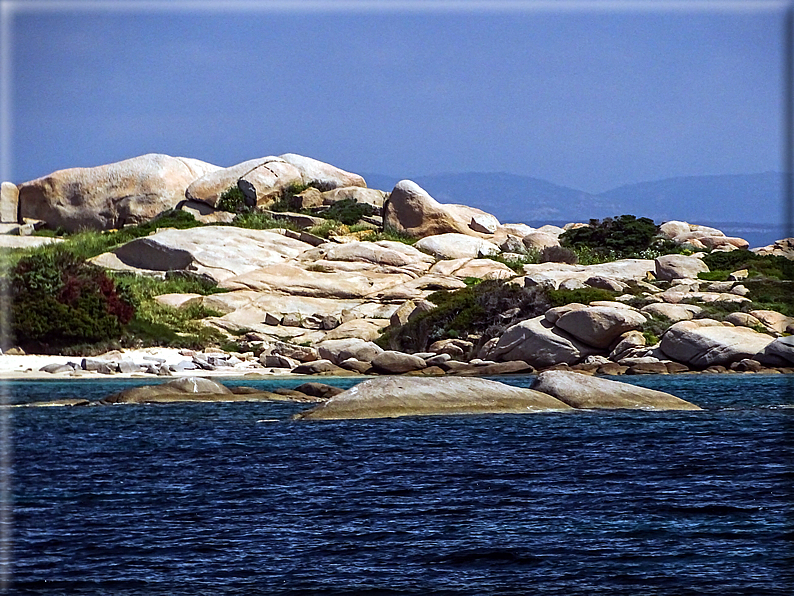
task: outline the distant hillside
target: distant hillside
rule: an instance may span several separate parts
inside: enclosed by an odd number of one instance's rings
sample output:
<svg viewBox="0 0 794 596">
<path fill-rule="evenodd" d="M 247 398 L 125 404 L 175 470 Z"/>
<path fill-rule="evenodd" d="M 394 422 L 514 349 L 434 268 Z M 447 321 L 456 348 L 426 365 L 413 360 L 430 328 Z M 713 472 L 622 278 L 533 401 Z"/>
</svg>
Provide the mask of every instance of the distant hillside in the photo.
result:
<svg viewBox="0 0 794 596">
<path fill-rule="evenodd" d="M 681 177 L 624 186 L 602 193 L 598 196 L 615 202 L 655 220 L 684 219 L 690 221 L 765 223 L 781 223 L 783 218 L 782 173 L 767 172 L 759 174 Z"/>
<path fill-rule="evenodd" d="M 698 223 L 721 222 L 740 222 L 746 224 L 781 224 L 783 215 L 782 182 L 780 173 L 769 172 L 760 174 L 681 177 L 624 186 L 596 195 L 535 178 L 504 173 L 470 173 L 423 176 L 411 178 L 442 203 L 460 203 L 477 207 L 494 214 L 503 222 L 576 221 L 626 214 L 649 217 L 658 222 L 673 219 L 680 219 Z M 370 187 L 390 191 L 400 178 L 375 174 L 363 174 Z"/>
</svg>

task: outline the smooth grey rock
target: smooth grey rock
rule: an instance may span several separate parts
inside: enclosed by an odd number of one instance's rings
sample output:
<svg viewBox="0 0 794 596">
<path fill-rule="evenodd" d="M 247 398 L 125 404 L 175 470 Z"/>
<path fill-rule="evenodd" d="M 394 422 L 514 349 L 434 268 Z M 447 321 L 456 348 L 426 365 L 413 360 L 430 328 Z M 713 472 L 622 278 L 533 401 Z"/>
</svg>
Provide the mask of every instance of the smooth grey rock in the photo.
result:
<svg viewBox="0 0 794 596">
<path fill-rule="evenodd" d="M 697 258 L 689 256 L 674 254 L 667 254 L 659 257 L 655 259 L 655 274 L 657 279 L 666 281 L 684 278 L 693 278 L 697 279 L 698 274 L 702 272 L 708 272 L 709 268 L 703 261 Z"/>
<path fill-rule="evenodd" d="M 774 340 L 771 336 L 743 327 L 724 326 L 719 322 L 707 319 L 691 321 L 682 321 L 671 326 L 663 335 L 661 341 L 661 349 L 670 359 L 698 368 L 705 368 L 718 365 L 727 366 L 734 362 L 747 358 L 753 358 L 764 350 Z"/>
<path fill-rule="evenodd" d="M 345 370 L 328 360 L 321 359 L 302 364 L 294 368 L 291 372 L 297 374 L 319 374 L 326 373 L 339 374 L 345 372 Z"/>
<path fill-rule="evenodd" d="M 378 355 L 382 353 L 383 349 L 373 342 L 355 338 L 346 338 L 348 339 L 325 340 L 317 344 L 317 349 L 321 358 L 329 360 L 334 363 L 338 364 L 350 358 L 354 358 L 360 361 L 369 362 Z"/>
<path fill-rule="evenodd" d="M 770 357 L 776 357 L 784 360 L 790 363 L 794 363 L 794 336 L 790 336 L 780 337 L 769 343 L 765 348 L 763 352 L 763 356 Z"/>
<path fill-rule="evenodd" d="M 363 382 L 310 410 L 297 414 L 295 418 L 306 420 L 380 418 L 410 416 L 477 414 L 494 413 L 528 413 L 550 411 L 569 411 L 570 407 L 547 395 L 528 389 L 514 387 L 486 379 L 457 377 L 453 378 L 445 377 L 426 378 L 425 377 L 382 377 Z"/>
<path fill-rule="evenodd" d="M 374 357 L 371 361 L 374 369 L 381 374 L 399 374 L 422 369 L 427 367 L 426 363 L 422 358 L 396 351 L 389 350 L 381 353 Z"/>
<path fill-rule="evenodd" d="M 548 323 L 543 316 L 533 318 L 523 321 L 511 327 L 504 333 L 488 356 L 492 359 L 497 361 L 520 360 L 526 362 L 536 368 L 545 368 L 558 364 L 574 365 L 593 353 L 598 353 L 598 350 L 579 341 L 562 330 Z"/>
<path fill-rule="evenodd" d="M 625 308 L 619 308 L 595 306 L 577 310 L 572 310 L 562 315 L 556 322 L 556 326 L 568 332 L 574 337 L 587 344 L 597 348 L 607 348 L 622 334 L 628 331 L 638 329 L 646 322 L 645 317 L 641 314 Z"/>
<path fill-rule="evenodd" d="M 415 244 L 416 248 L 426 252 L 437 258 L 450 260 L 467 258 L 472 259 L 499 254 L 499 247 L 483 239 L 459 233 L 448 233 L 423 237 Z"/>
<path fill-rule="evenodd" d="M 534 390 L 546 393 L 575 408 L 598 409 L 635 409 L 658 410 L 701 410 L 698 406 L 667 393 L 629 384 L 586 375 L 580 373 L 563 371 L 547 371 L 539 374 L 532 386 Z"/>
</svg>

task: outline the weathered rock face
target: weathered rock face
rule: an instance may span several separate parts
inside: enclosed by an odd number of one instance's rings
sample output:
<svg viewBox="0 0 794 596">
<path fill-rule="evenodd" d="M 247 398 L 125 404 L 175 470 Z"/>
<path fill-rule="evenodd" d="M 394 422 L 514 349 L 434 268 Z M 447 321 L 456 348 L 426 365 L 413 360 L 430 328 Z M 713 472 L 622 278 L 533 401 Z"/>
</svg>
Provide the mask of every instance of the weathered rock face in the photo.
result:
<svg viewBox="0 0 794 596">
<path fill-rule="evenodd" d="M 522 360 L 536 368 L 544 368 L 562 363 L 571 365 L 578 363 L 589 355 L 597 353 L 598 350 L 580 342 L 566 333 L 546 321 L 544 315 L 523 321 L 509 328 L 501 337 L 489 355 L 491 359 L 499 361 L 507 361 Z"/>
<path fill-rule="evenodd" d="M 635 281 L 644 279 L 648 272 L 654 271 L 655 267 L 654 261 L 642 259 L 623 259 L 614 262 L 584 266 L 559 263 L 524 264 L 525 279 L 528 285 L 548 283 L 556 288 L 564 281 L 568 279 L 575 279 L 584 283 L 593 276 L 606 277 L 618 281 Z"/>
<path fill-rule="evenodd" d="M 655 270 L 657 278 L 661 280 L 670 280 L 686 278 L 697 279 L 698 273 L 710 271 L 708 266 L 700 259 L 683 255 L 670 254 L 658 257 L 655 261 Z"/>
<path fill-rule="evenodd" d="M 82 228 L 99 229 L 119 228 L 127 224 L 136 224 L 148 221 L 163 211 L 173 208 L 185 198 L 185 190 L 195 180 L 219 167 L 194 159 L 172 157 L 160 154 L 148 154 L 123 161 L 91 168 L 75 168 L 57 171 L 50 175 L 19 185 L 19 217 L 44 220 L 52 228 L 61 227 L 69 232 Z"/>
<path fill-rule="evenodd" d="M 532 387 L 534 390 L 546 393 L 575 408 L 600 409 L 635 409 L 658 410 L 701 410 L 698 406 L 667 393 L 628 384 L 566 371 L 547 371 L 539 374 Z"/>
<path fill-rule="evenodd" d="M 303 184 L 314 186 L 322 191 L 326 191 L 342 187 L 367 187 L 364 178 L 356 174 L 348 172 L 319 160 L 291 153 L 278 156 L 283 160 L 294 167 L 300 172 Z"/>
<path fill-rule="evenodd" d="M 764 356 L 770 357 L 776 357 L 790 364 L 794 364 L 794 336 L 784 336 L 776 339 L 768 344 L 763 352 Z M 767 358 L 761 358 L 762 362 Z"/>
<path fill-rule="evenodd" d="M 362 298 L 375 295 L 379 292 L 398 284 L 407 282 L 411 278 L 407 275 L 394 274 L 341 272 L 334 273 L 310 271 L 294 265 L 285 263 L 266 266 L 222 281 L 220 286 L 232 290 L 250 289 L 260 292 L 290 294 L 296 296 L 310 296 L 320 298 Z"/>
<path fill-rule="evenodd" d="M 785 332 L 788 326 L 794 323 L 794 319 L 786 316 L 778 312 L 769 310 L 752 310 L 749 314 L 759 320 L 762 325 L 772 332 L 781 334 Z"/>
<path fill-rule="evenodd" d="M 358 203 L 365 203 L 377 208 L 382 208 L 386 197 L 387 193 L 381 190 L 359 187 L 361 186 L 346 186 L 333 189 L 322 193 L 322 197 L 324 205 L 330 205 L 343 200 L 354 200 Z"/>
<path fill-rule="evenodd" d="M 211 226 L 183 230 L 167 229 L 147 237 L 134 240 L 115 249 L 113 253 L 121 264 L 145 270 L 162 271 L 188 269 L 208 275 L 217 281 L 223 280 L 255 270 L 266 265 L 282 263 L 309 248 L 307 244 L 269 230 L 253 230 L 223 226 Z M 112 264 L 101 254 L 98 262 L 108 267 Z"/>
<path fill-rule="evenodd" d="M 775 241 L 773 244 L 762 247 L 752 249 L 752 252 L 762 255 L 771 255 L 782 256 L 786 258 L 794 260 L 794 238 L 786 238 Z"/>
<path fill-rule="evenodd" d="M 483 279 L 507 279 L 515 277 L 515 272 L 507 266 L 497 261 L 490 259 L 480 259 L 462 258 L 464 259 L 443 260 L 439 261 L 431 267 L 429 274 L 443 276 L 454 276 L 461 279 L 472 277 Z"/>
<path fill-rule="evenodd" d="M 541 250 L 548 247 L 560 246 L 558 236 L 544 232 L 536 231 L 524 236 L 522 241 L 526 249 L 533 250 Z"/>
<path fill-rule="evenodd" d="M 399 242 L 387 241 L 365 242 L 352 242 L 343 244 L 325 243 L 302 254 L 301 259 L 305 261 L 320 261 L 366 262 L 386 266 L 397 267 L 412 266 L 418 271 L 425 271 L 435 262 L 434 258 L 413 247 Z"/>
<path fill-rule="evenodd" d="M 329 340 L 321 342 L 317 345 L 318 351 L 321 358 L 329 360 L 338 365 L 342 362 L 351 358 L 355 359 L 362 362 L 370 362 L 384 350 L 372 342 L 354 338 L 345 339 Z"/>
<path fill-rule="evenodd" d="M 404 353 L 390 350 L 376 355 L 371 361 L 374 368 L 379 372 L 386 374 L 400 374 L 425 368 L 427 366 L 425 361 L 419 357 Z"/>
<path fill-rule="evenodd" d="M 726 366 L 746 358 L 753 358 L 762 351 L 773 341 L 772 337 L 745 327 L 729 327 L 708 318 L 694 321 L 682 321 L 671 326 L 663 335 L 660 346 L 663 353 L 672 359 L 697 368 L 705 368 L 716 365 Z"/>
<path fill-rule="evenodd" d="M 101 404 L 142 403 L 148 403 L 178 401 L 222 401 L 232 396 L 232 391 L 223 385 L 212 380 L 198 377 L 185 377 L 159 385 L 136 387 L 128 389 L 100 400 Z"/>
<path fill-rule="evenodd" d="M 467 258 L 471 259 L 499 254 L 499 247 L 485 240 L 464 234 L 454 233 L 446 233 L 437 235 L 427 236 L 416 242 L 415 246 L 419 249 L 428 253 L 440 259 L 460 259 Z"/>
<path fill-rule="evenodd" d="M 302 184 L 302 178 L 299 170 L 277 157 L 269 156 L 246 161 L 227 168 L 220 168 L 197 179 L 188 186 L 185 193 L 186 199 L 203 202 L 215 208 L 222 194 L 230 188 L 238 187 L 245 192 L 243 187 L 247 188 L 246 196 L 250 198 L 250 205 L 256 204 L 257 199 L 261 199 L 263 204 L 280 196 L 283 190 L 291 184 Z M 237 184 L 242 180 L 246 181 L 241 185 Z"/>
<path fill-rule="evenodd" d="M 595 306 L 583 309 L 571 310 L 562 315 L 557 321 L 556 325 L 584 343 L 599 348 L 607 348 L 623 333 L 640 328 L 646 320 L 642 314 L 625 308 L 619 308 Z"/>
<path fill-rule="evenodd" d="M 683 304 L 653 303 L 641 308 L 641 312 L 651 315 L 664 317 L 674 322 L 686 320 L 690 320 L 703 309 L 695 305 Z"/>
<path fill-rule="evenodd" d="M 513 387 L 498 382 L 468 377 L 446 377 L 429 379 L 417 377 L 382 377 L 366 381 L 334 397 L 317 407 L 297 415 L 296 418 L 307 420 L 384 418 L 388 417 L 498 413 L 527 413 L 549 411 L 571 411 L 570 407 L 548 395 L 533 390 Z"/>
<path fill-rule="evenodd" d="M 19 192 L 17 187 L 13 183 L 4 181 L 0 186 L 0 223 L 17 223 L 18 219 L 18 202 Z"/>
<path fill-rule="evenodd" d="M 430 196 L 427 192 L 414 182 L 409 180 L 401 180 L 394 188 L 384 206 L 383 220 L 384 226 L 416 238 L 449 233 L 476 235 L 469 225 L 472 217 L 462 219 L 460 214 L 448 209 L 449 205 L 443 205 Z"/>
</svg>

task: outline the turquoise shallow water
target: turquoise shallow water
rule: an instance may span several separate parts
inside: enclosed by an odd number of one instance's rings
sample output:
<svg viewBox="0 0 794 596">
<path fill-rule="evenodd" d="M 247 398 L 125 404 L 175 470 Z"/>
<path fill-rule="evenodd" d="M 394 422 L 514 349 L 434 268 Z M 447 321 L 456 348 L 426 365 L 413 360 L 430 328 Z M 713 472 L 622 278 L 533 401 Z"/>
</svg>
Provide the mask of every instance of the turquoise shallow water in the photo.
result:
<svg viewBox="0 0 794 596">
<path fill-rule="evenodd" d="M 25 594 L 363 594 L 794 594 L 792 546 L 794 379 L 777 375 L 680 376 L 627 377 L 622 380 L 674 393 L 705 408 L 703 412 L 588 412 L 353 421 L 293 422 L 288 417 L 306 406 L 294 404 L 182 404 L 80 408 L 10 409 L 13 432 L 12 492 L 14 501 L 13 592 Z M 74 397 L 98 398 L 141 381 L 115 380 L 106 382 L 14 382 L 7 387 L 17 402 Z M 502 381 L 526 387 L 532 377 L 500 377 Z M 273 382 L 228 381 L 273 388 Z M 278 380 L 278 386 L 295 386 L 304 380 Z M 344 387 L 360 379 L 331 379 Z"/>
</svg>

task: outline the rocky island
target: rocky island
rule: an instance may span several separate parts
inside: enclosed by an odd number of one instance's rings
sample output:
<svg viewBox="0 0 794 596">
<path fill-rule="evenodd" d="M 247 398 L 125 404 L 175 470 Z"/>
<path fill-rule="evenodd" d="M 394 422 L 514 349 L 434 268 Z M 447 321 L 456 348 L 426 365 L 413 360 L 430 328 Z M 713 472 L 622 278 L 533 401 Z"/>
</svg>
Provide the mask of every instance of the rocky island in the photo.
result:
<svg viewBox="0 0 794 596">
<path fill-rule="evenodd" d="M 748 243 L 713 228 L 681 221 L 656 222 L 632 216 L 533 228 L 523 223 L 503 223 L 494 215 L 466 205 L 440 203 L 411 180 L 402 180 L 389 190 L 369 189 L 361 176 L 298 154 L 267 156 L 225 168 L 192 159 L 152 154 L 98 167 L 65 169 L 19 185 L 2 182 L 0 244 L 10 284 L 12 324 L 0 360 L 47 353 L 48 364 L 33 371 L 54 376 L 256 374 L 452 376 L 472 377 L 557 370 L 602 375 L 714 372 L 794 373 L 793 238 L 751 250 Z M 167 358 L 145 352 L 167 349 Z M 421 387 L 443 386 L 430 378 Z"/>
</svg>

